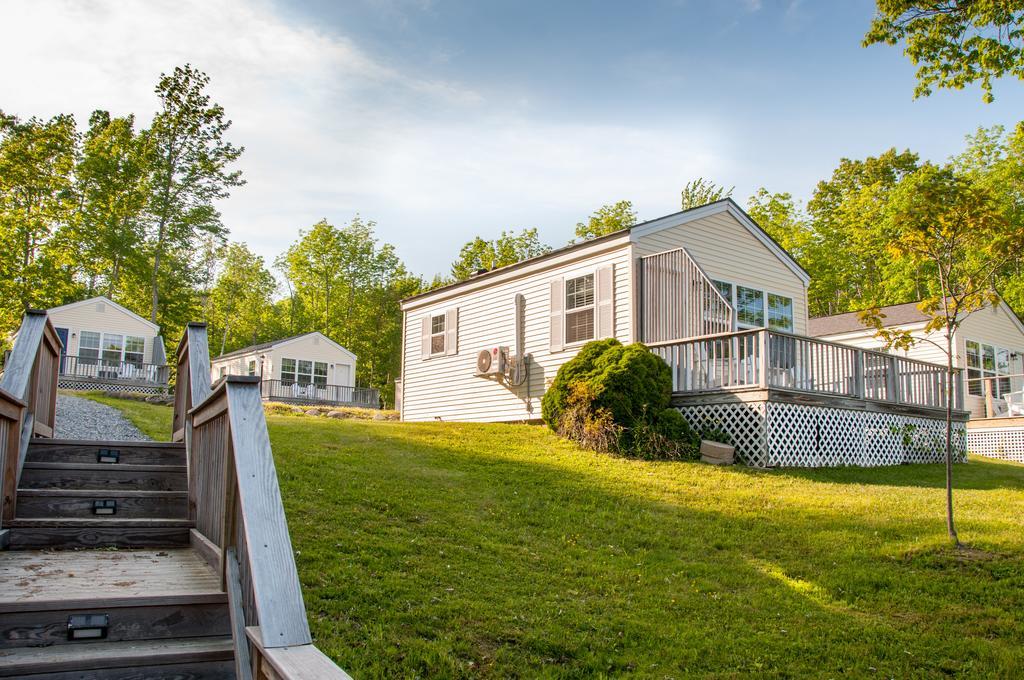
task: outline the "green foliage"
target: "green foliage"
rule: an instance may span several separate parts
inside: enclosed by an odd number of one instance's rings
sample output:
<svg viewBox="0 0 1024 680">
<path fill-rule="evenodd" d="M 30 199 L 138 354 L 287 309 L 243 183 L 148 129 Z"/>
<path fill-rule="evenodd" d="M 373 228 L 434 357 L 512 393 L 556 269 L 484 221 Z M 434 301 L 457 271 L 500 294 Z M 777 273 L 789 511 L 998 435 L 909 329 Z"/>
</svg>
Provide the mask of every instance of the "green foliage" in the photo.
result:
<svg viewBox="0 0 1024 680">
<path fill-rule="evenodd" d="M 591 215 L 586 222 L 577 223 L 575 232 L 577 240 L 585 240 L 602 236 L 634 226 L 637 222 L 637 215 L 631 202 L 627 200 L 623 200 L 616 203 L 602 206 Z"/>
<path fill-rule="evenodd" d="M 303 232 L 279 262 L 289 287 L 290 323 L 295 330 L 317 330 L 357 354 L 357 383 L 380 389 L 386 405 L 394 404 L 394 381 L 400 372 L 401 350 L 401 323 L 400 300 L 421 290 L 422 281 L 408 273 L 390 244 L 380 244 L 374 234 L 375 222 L 362 220 L 358 215 L 348 224 L 338 229 L 324 220 Z"/>
<path fill-rule="evenodd" d="M 221 354 L 255 343 L 274 339 L 281 326 L 276 321 L 273 300 L 277 290 L 277 283 L 272 273 L 266 268 L 263 258 L 254 254 L 244 243 L 231 243 L 221 249 L 220 254 L 221 266 L 214 285 L 210 291 L 207 312 L 212 353 Z"/>
<path fill-rule="evenodd" d="M 574 358 L 563 364 L 542 400 L 542 417 L 551 429 L 593 450 L 610 451 L 645 458 L 682 458 L 692 451 L 695 439 L 692 432 L 679 413 L 669 407 L 671 392 L 671 376 L 667 364 L 640 343 L 625 346 L 613 338 L 586 343 Z"/>
<path fill-rule="evenodd" d="M 933 87 L 959 90 L 970 84 L 980 81 L 985 102 L 993 101 L 992 80 L 1008 75 L 1024 81 L 1024 0 L 877 0 L 877 13 L 863 41 L 865 47 L 879 43 L 893 45 L 904 43 L 904 54 L 918 67 L 915 97 L 930 96 Z"/>
<path fill-rule="evenodd" d="M 513 264 L 549 252 L 552 248 L 540 242 L 536 228 L 523 229 L 519 234 L 512 231 L 503 231 L 496 240 L 487 240 L 477 237 L 460 248 L 459 258 L 452 264 L 451 272 L 455 282 L 467 279 L 481 270 L 489 270 Z"/>
<path fill-rule="evenodd" d="M 709 180 L 700 177 L 695 180 L 688 182 L 681 191 L 681 210 L 686 210 L 708 204 L 731 197 L 734 187 L 727 189 Z"/>
</svg>

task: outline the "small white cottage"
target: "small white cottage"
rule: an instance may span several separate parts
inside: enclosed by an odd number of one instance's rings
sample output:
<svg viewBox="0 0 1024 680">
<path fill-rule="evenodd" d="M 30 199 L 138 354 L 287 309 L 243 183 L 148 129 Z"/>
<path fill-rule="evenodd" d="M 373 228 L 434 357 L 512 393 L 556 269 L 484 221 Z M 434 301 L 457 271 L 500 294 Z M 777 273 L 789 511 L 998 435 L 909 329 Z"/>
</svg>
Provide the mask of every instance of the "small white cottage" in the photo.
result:
<svg viewBox="0 0 1024 680">
<path fill-rule="evenodd" d="M 111 389 L 136 389 L 166 386 L 168 375 L 164 345 L 159 326 L 102 295 L 46 310 L 64 347 L 60 362 L 60 382 L 62 388 L 95 389 L 98 385 Z"/>
<path fill-rule="evenodd" d="M 262 377 L 264 399 L 300 403 L 353 404 L 377 407 L 376 391 L 355 389 L 356 355 L 318 331 L 313 331 L 286 338 L 254 345 L 226 353 L 211 360 L 211 379 L 216 380 L 227 375 L 242 375 Z"/>
</svg>

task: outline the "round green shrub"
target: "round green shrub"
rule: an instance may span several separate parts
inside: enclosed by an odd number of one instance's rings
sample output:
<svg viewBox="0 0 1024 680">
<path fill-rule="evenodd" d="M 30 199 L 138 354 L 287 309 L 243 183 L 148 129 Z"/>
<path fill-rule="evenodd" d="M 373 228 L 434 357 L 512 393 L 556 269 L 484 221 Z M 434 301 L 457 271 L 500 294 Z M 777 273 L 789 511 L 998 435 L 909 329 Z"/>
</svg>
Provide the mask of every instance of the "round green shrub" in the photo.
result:
<svg viewBox="0 0 1024 680">
<path fill-rule="evenodd" d="M 640 343 L 625 346 L 613 339 L 588 342 L 576 356 L 561 367 L 542 400 L 542 417 L 551 429 L 595 450 L 614 449 L 621 453 L 646 458 L 688 458 L 695 449 L 696 436 L 679 412 L 669 407 L 671 396 L 671 373 L 666 363 Z"/>
</svg>

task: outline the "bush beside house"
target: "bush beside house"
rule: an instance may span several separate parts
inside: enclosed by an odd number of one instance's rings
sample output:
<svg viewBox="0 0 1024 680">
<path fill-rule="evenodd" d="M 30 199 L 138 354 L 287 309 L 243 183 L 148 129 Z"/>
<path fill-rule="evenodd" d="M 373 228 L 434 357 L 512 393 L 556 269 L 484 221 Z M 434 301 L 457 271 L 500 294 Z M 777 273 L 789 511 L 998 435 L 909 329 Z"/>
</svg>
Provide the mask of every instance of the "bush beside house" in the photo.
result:
<svg viewBox="0 0 1024 680">
<path fill-rule="evenodd" d="M 699 439 L 679 412 L 671 407 L 671 376 L 669 367 L 641 343 L 624 345 L 614 338 L 587 343 L 576 356 L 561 367 L 542 401 L 542 416 L 547 425 L 557 433 L 593 450 L 649 459 L 695 459 L 698 454 Z"/>
</svg>

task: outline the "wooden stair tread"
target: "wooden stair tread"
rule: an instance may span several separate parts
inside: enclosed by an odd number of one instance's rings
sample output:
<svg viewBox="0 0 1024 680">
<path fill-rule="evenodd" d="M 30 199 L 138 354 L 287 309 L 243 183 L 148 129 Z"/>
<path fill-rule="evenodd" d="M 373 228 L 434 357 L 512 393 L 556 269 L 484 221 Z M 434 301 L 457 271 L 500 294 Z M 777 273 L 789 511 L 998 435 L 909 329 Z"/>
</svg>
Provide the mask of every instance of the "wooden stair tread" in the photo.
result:
<svg viewBox="0 0 1024 680">
<path fill-rule="evenodd" d="M 27 461 L 23 465 L 23 469 L 54 470 L 86 470 L 93 471 L 100 470 L 128 472 L 136 471 L 141 472 L 184 472 L 188 469 L 186 465 L 146 464 L 94 463 L 64 462 L 49 462 Z"/>
<path fill-rule="evenodd" d="M 93 527 L 174 527 L 194 528 L 194 522 L 188 519 L 164 518 L 124 518 L 113 515 L 111 516 L 65 517 L 31 517 L 27 518 L 17 517 L 9 521 L 6 526 L 10 528 L 64 527 L 68 528 Z"/>
<path fill-rule="evenodd" d="M 183 442 L 160 442 L 144 440 L 82 440 L 47 438 L 40 438 L 30 441 L 30 448 L 68 446 L 97 449 L 102 448 L 162 448 L 184 450 L 185 446 Z"/>
<path fill-rule="evenodd" d="M 63 671 L 75 671 L 105 668 L 118 668 L 192 662 L 225 660 L 233 658 L 233 642 L 229 636 L 114 642 L 93 642 L 45 647 L 29 647 L 0 650 L 0 676 L 52 673 Z"/>
<path fill-rule="evenodd" d="M 30 550 L 0 552 L 0 582 L 5 585 L 0 591 L 0 611 L 12 609 L 24 612 L 30 604 L 52 609 L 47 603 L 77 601 L 105 602 L 109 607 L 117 602 L 143 598 L 166 598 L 179 596 L 222 597 L 220 575 L 192 548 L 169 548 L 160 550 L 88 550 L 66 551 Z"/>
<path fill-rule="evenodd" d="M 52 487 L 48 488 L 19 488 L 17 492 L 18 496 L 49 497 L 72 497 L 95 498 L 124 497 L 157 498 L 188 498 L 188 491 L 145 490 L 93 489 L 64 489 Z"/>
</svg>

